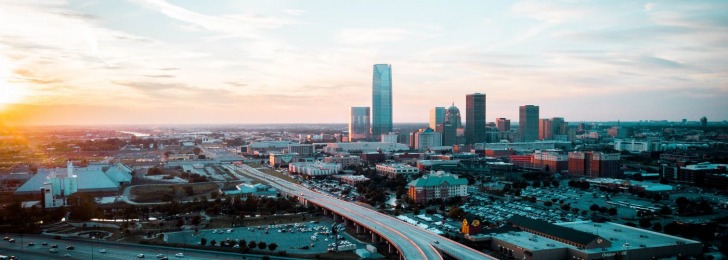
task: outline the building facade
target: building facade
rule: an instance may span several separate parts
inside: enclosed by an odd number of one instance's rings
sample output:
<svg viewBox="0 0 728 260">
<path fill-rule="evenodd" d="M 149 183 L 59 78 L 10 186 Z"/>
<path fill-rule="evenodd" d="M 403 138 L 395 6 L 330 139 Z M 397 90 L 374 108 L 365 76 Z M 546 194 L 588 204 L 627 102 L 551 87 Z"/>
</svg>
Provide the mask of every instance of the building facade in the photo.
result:
<svg viewBox="0 0 728 260">
<path fill-rule="evenodd" d="M 417 174 L 420 172 L 418 168 L 406 164 L 398 163 L 394 163 L 390 164 L 376 164 L 376 170 L 378 174 L 386 176 L 389 178 L 395 178 L 399 175 L 405 175 L 409 176 Z"/>
<path fill-rule="evenodd" d="M 435 107 L 430 110 L 429 121 L 429 127 L 433 129 L 436 129 L 437 125 L 445 122 L 446 108 L 444 107 Z"/>
<path fill-rule="evenodd" d="M 436 199 L 440 199 L 445 200 L 456 197 L 466 198 L 468 195 L 467 189 L 468 183 L 467 179 L 458 177 L 457 175 L 446 173 L 442 171 L 439 171 L 435 173 L 426 175 L 413 181 L 408 184 L 408 196 L 416 203 L 426 203 L 429 201 Z"/>
<path fill-rule="evenodd" d="M 481 93 L 475 93 L 473 94 L 466 95 L 466 118 L 465 133 L 466 143 L 470 144 L 486 142 L 485 134 L 486 126 L 486 95 Z"/>
<path fill-rule="evenodd" d="M 370 132 L 371 128 L 370 119 L 370 107 L 351 107 L 350 111 L 349 130 L 349 142 L 362 141 L 370 141 Z"/>
<path fill-rule="evenodd" d="M 371 133 L 374 138 L 381 138 L 381 134 L 391 133 L 393 121 L 392 116 L 393 112 L 392 101 L 392 78 L 391 65 L 387 64 L 376 64 L 373 68 L 372 106 L 372 128 Z"/>
<path fill-rule="evenodd" d="M 519 122 L 518 137 L 521 142 L 530 142 L 534 141 L 538 139 L 539 131 L 539 107 L 532 105 L 519 106 Z"/>
<path fill-rule="evenodd" d="M 506 132 L 510 131 L 510 120 L 506 118 L 497 118 L 496 121 L 496 126 L 499 132 Z"/>
<path fill-rule="evenodd" d="M 435 147 L 442 146 L 442 134 L 431 129 L 432 128 L 423 129 L 415 134 L 415 146 L 414 148 L 420 151 L 425 151 L 431 147 Z"/>
<path fill-rule="evenodd" d="M 573 175 L 589 177 L 614 178 L 619 178 L 622 176 L 621 165 L 621 155 L 618 153 L 611 154 L 599 152 L 570 152 L 568 156 L 569 160 L 568 169 L 569 174 Z"/>
</svg>

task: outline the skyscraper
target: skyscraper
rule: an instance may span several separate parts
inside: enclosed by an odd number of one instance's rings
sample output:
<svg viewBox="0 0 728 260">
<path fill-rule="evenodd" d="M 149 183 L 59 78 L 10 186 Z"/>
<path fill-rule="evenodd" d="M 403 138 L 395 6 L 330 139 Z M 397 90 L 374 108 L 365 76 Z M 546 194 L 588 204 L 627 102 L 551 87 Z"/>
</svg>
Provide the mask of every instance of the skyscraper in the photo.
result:
<svg viewBox="0 0 728 260">
<path fill-rule="evenodd" d="M 392 90 L 391 65 L 387 64 L 375 64 L 373 68 L 372 106 L 372 129 L 371 133 L 376 140 L 379 140 L 381 134 L 392 132 L 392 113 Z"/>
<path fill-rule="evenodd" d="M 539 122 L 539 140 L 549 140 L 553 139 L 553 130 L 552 123 L 551 119 L 540 119 Z"/>
<path fill-rule="evenodd" d="M 518 132 L 519 140 L 523 142 L 529 142 L 537 140 L 539 136 L 539 107 L 532 105 L 519 106 L 519 127 Z"/>
<path fill-rule="evenodd" d="M 496 120 L 496 124 L 499 132 L 505 132 L 510 131 L 510 120 L 506 118 L 497 118 Z"/>
<path fill-rule="evenodd" d="M 458 129 L 462 128 L 461 115 L 459 109 L 452 103 L 451 107 L 447 108 L 445 116 L 445 121 L 454 124 L 455 128 Z"/>
<path fill-rule="evenodd" d="M 442 123 L 445 122 L 445 117 L 446 111 L 445 107 L 435 107 L 430 110 L 429 124 L 429 128 L 436 129 L 437 125 Z"/>
<path fill-rule="evenodd" d="M 486 141 L 485 135 L 486 125 L 486 95 L 479 93 L 466 95 L 466 114 L 465 135 L 467 144 L 481 143 Z"/>
<path fill-rule="evenodd" d="M 351 107 L 350 113 L 349 130 L 349 142 L 358 141 L 368 141 L 370 138 L 369 132 L 370 130 L 370 107 Z"/>
</svg>

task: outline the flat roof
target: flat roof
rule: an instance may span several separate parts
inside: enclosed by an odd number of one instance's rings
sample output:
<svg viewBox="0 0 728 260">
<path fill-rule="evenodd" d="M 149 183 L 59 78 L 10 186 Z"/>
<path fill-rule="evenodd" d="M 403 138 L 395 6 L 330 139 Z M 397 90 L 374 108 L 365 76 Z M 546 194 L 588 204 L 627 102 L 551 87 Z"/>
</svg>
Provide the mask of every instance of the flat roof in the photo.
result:
<svg viewBox="0 0 728 260">
<path fill-rule="evenodd" d="M 577 249 L 576 247 L 554 240 L 544 237 L 540 236 L 524 231 L 519 231 L 517 232 L 513 232 L 493 234 L 492 235 L 493 238 L 507 242 L 522 247 L 531 251 L 551 249 L 562 248 L 566 248 Z"/>
<path fill-rule="evenodd" d="M 660 233 L 610 222 L 598 223 L 590 221 L 575 222 L 557 223 L 557 225 L 597 235 L 606 239 L 610 239 L 612 246 L 605 251 L 613 251 L 633 249 L 639 249 L 643 245 L 648 248 L 653 247 L 672 246 L 680 244 L 692 244 L 700 242 Z M 596 249 L 580 250 L 586 252 L 602 252 L 603 248 L 594 248 Z"/>
</svg>

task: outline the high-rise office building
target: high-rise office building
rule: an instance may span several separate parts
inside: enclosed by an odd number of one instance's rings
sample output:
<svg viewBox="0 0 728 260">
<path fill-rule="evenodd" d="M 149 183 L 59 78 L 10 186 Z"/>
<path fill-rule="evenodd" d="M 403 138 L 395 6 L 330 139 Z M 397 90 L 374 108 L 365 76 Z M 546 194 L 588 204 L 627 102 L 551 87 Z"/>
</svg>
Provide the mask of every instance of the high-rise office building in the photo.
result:
<svg viewBox="0 0 728 260">
<path fill-rule="evenodd" d="M 496 121 L 496 125 L 499 132 L 505 132 L 510 131 L 510 120 L 506 118 L 497 118 Z"/>
<path fill-rule="evenodd" d="M 349 130 L 349 142 L 360 141 L 368 141 L 370 138 L 370 107 L 351 107 L 350 113 Z"/>
<path fill-rule="evenodd" d="M 375 64 L 373 67 L 372 108 L 372 128 L 371 135 L 379 141 L 381 134 L 385 134 L 391 132 L 393 127 L 392 113 L 392 88 L 391 65 L 387 64 Z"/>
<path fill-rule="evenodd" d="M 457 144 L 457 130 L 454 124 L 448 121 L 445 122 L 437 125 L 436 131 L 442 133 L 442 145 L 445 146 L 451 146 Z"/>
<path fill-rule="evenodd" d="M 448 122 L 453 123 L 456 129 L 460 129 L 463 128 L 461 120 L 461 117 L 459 109 L 455 106 L 454 107 L 454 103 L 446 110 L 445 121 Z"/>
<path fill-rule="evenodd" d="M 466 95 L 466 114 L 465 135 L 467 144 L 481 143 L 486 141 L 485 135 L 486 127 L 486 95 L 481 93 L 475 93 L 473 94 Z"/>
<path fill-rule="evenodd" d="M 551 119 L 540 119 L 539 122 L 539 140 L 549 140 L 553 139 L 553 132 L 552 123 Z"/>
<path fill-rule="evenodd" d="M 537 140 L 539 136 L 539 107 L 532 105 L 519 106 L 519 127 L 518 132 L 519 140 L 523 142 L 529 142 Z"/>
<path fill-rule="evenodd" d="M 429 124 L 429 128 L 436 129 L 437 125 L 445 122 L 445 117 L 446 111 L 445 107 L 435 107 L 430 110 Z"/>
</svg>

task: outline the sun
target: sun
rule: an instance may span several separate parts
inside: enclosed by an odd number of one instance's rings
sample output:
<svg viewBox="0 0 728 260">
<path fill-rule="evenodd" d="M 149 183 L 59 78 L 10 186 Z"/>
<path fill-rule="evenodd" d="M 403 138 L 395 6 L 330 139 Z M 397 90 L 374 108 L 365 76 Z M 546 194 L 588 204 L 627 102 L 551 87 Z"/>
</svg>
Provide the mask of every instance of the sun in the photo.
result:
<svg viewBox="0 0 728 260">
<path fill-rule="evenodd" d="M 20 102 L 27 94 L 24 88 L 17 86 L 11 85 L 6 82 L 0 82 L 0 105 L 3 105 Z"/>
<path fill-rule="evenodd" d="M 13 67 L 12 63 L 5 58 L 0 55 L 0 105 L 5 105 L 20 102 L 28 94 L 26 89 L 22 86 L 15 85 L 10 83 L 10 78 L 12 74 Z"/>
</svg>

